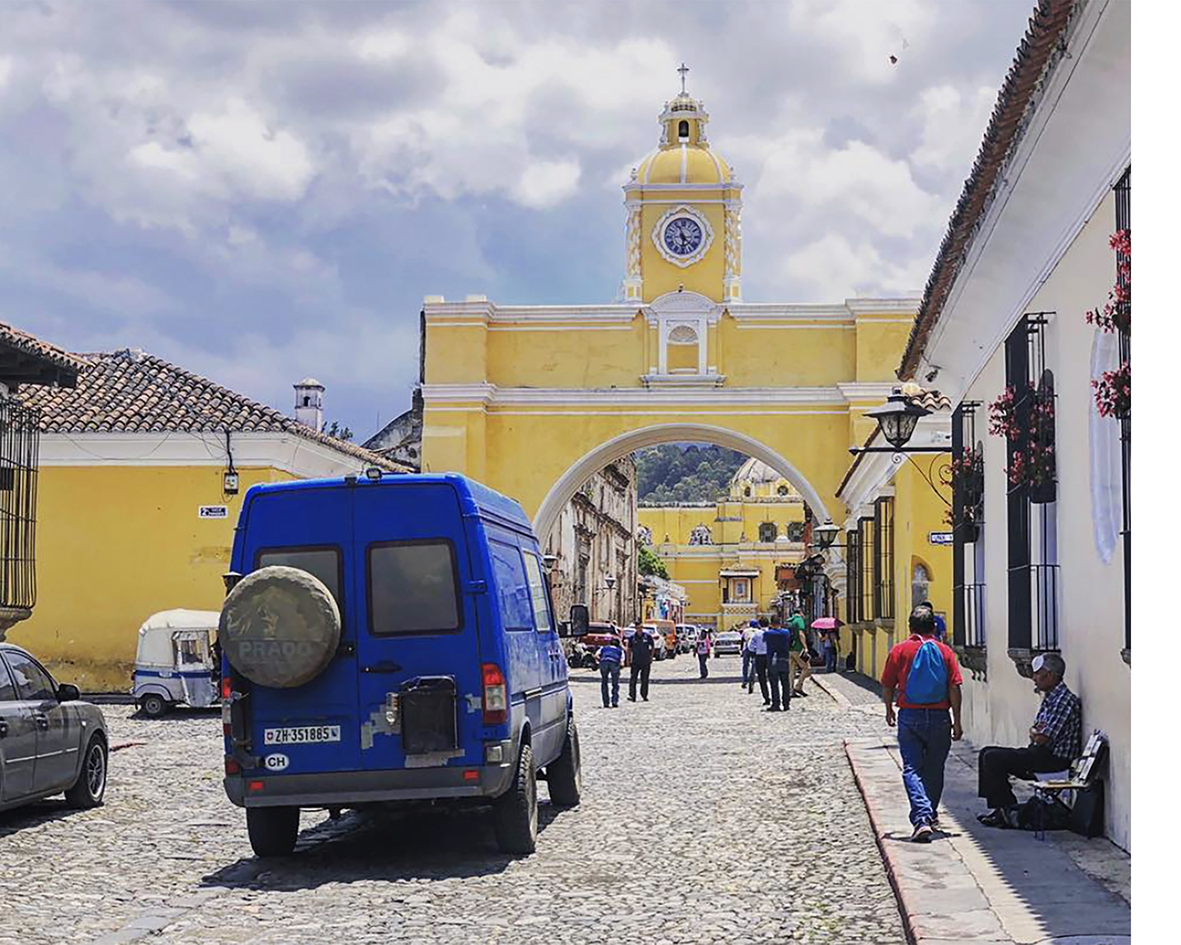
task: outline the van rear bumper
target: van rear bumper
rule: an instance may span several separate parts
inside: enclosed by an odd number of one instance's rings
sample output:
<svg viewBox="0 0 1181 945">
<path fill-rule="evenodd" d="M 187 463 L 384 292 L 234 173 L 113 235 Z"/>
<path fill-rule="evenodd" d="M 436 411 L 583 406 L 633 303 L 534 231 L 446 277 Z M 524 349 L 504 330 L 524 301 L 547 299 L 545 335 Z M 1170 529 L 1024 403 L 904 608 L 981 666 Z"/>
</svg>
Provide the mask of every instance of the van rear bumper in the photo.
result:
<svg viewBox="0 0 1181 945">
<path fill-rule="evenodd" d="M 498 797 L 508 789 L 513 777 L 513 764 L 475 766 L 448 766 L 399 770 L 367 771 L 350 771 L 316 774 L 229 776 L 222 781 L 230 801 L 240 807 L 293 806 L 308 807 L 352 807 L 365 804 L 429 799 Z M 473 771 L 478 772 L 478 780 L 466 780 L 464 774 Z M 261 784 L 261 789 L 248 790 L 248 785 Z"/>
</svg>

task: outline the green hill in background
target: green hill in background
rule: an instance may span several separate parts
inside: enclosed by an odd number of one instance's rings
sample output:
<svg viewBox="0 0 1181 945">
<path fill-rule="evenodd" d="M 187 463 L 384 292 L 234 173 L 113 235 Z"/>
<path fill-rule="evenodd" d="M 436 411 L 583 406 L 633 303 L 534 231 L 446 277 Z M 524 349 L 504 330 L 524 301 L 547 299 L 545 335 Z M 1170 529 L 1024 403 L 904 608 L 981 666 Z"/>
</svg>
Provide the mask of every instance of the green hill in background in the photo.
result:
<svg viewBox="0 0 1181 945">
<path fill-rule="evenodd" d="M 641 505 L 653 505 L 673 503 L 712 502 L 727 494 L 731 478 L 748 457 L 741 453 L 713 445 L 689 443 L 672 443 L 643 449 L 634 454 L 638 476 L 638 497 Z"/>
</svg>

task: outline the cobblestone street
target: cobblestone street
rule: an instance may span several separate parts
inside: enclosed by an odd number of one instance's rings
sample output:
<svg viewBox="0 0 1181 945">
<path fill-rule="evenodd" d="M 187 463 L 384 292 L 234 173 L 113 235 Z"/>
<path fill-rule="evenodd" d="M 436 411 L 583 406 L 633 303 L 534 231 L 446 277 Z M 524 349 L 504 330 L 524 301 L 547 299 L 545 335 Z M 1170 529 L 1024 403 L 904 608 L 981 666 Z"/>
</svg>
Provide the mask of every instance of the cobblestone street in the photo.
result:
<svg viewBox="0 0 1181 945">
<path fill-rule="evenodd" d="M 161 941 L 169 943 L 375 941 L 444 942 L 790 942 L 898 945 L 905 940 L 900 920 L 840 739 L 884 731 L 880 713 L 843 708 L 809 682 L 810 697 L 794 700 L 790 713 L 766 714 L 758 696 L 739 690 L 737 657 L 714 659 L 709 682 L 698 682 L 695 660 L 683 657 L 654 668 L 651 700 L 607 711 L 599 707 L 597 675 L 573 671 L 583 754 L 584 792 L 581 807 L 557 814 L 544 802 L 537 854 L 517 860 L 497 854 L 487 819 L 474 812 L 410 818 L 348 814 L 334 824 L 322 814 L 305 813 L 297 855 L 264 864 L 251 856 L 242 813 L 226 801 L 220 782 L 220 716 L 184 713 L 156 722 L 133 717 L 130 707 L 105 707 L 114 743 L 133 743 L 113 754 L 106 805 L 90 812 L 70 812 L 57 800 L 0 815 L 0 943 Z"/>
</svg>

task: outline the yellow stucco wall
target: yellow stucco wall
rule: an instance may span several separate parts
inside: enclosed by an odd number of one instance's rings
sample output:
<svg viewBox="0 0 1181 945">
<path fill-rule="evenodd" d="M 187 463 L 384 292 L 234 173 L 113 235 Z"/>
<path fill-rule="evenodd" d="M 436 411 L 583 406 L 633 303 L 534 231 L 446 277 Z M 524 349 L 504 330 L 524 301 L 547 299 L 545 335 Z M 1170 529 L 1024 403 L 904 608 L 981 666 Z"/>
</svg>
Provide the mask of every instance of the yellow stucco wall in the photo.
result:
<svg viewBox="0 0 1181 945">
<path fill-rule="evenodd" d="M 222 467 L 141 467 L 109 465 L 92 467 L 50 466 L 39 471 L 37 542 L 38 599 L 31 618 L 10 630 L 8 639 L 33 651 L 61 681 L 74 683 L 87 691 L 129 690 L 139 625 L 152 613 L 172 608 L 219 609 L 224 596 L 223 574 L 228 568 L 233 533 L 246 489 L 253 484 L 294 478 L 274 469 L 240 468 L 240 494 L 222 498 Z M 199 520 L 198 505 L 228 505 L 228 519 Z"/>
</svg>

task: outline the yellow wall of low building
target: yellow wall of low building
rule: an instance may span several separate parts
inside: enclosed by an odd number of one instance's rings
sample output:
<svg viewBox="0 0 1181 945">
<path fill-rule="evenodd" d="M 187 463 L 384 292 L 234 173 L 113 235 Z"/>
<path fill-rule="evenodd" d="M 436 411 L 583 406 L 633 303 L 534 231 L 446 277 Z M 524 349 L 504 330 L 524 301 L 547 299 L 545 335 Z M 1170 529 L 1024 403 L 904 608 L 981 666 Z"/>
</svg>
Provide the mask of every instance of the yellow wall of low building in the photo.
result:
<svg viewBox="0 0 1181 945">
<path fill-rule="evenodd" d="M 223 497 L 221 467 L 110 467 L 44 467 L 39 472 L 37 542 L 38 599 L 31 618 L 10 630 L 8 638 L 41 658 L 60 681 L 75 683 L 86 691 L 128 691 L 140 624 L 153 613 L 172 608 L 219 610 L 225 594 L 221 575 L 228 569 L 233 533 L 246 489 L 253 484 L 287 480 L 294 477 L 274 469 L 240 468 L 241 494 Z M 227 519 L 198 519 L 200 505 L 227 505 Z"/>
<path fill-rule="evenodd" d="M 930 577 L 929 598 L 936 612 L 944 616 L 950 633 L 952 622 L 953 580 L 953 546 L 931 544 L 929 534 L 951 531 L 945 519 L 948 506 L 911 465 L 907 462 L 894 476 L 895 496 L 894 516 L 895 530 L 895 614 L 900 640 L 908 636 L 907 621 L 910 610 L 921 601 L 913 600 L 912 583 L 914 564 L 925 564 Z M 932 479 L 949 502 L 951 490 L 939 484 L 938 469 L 950 462 L 950 454 L 933 454 L 916 458 L 925 471 L 929 467 L 933 470 Z"/>
</svg>

